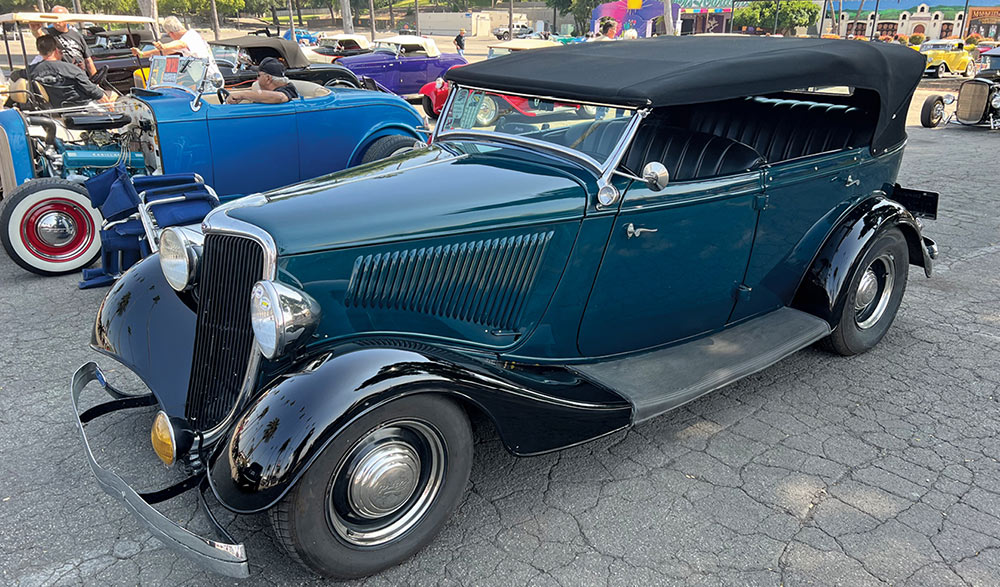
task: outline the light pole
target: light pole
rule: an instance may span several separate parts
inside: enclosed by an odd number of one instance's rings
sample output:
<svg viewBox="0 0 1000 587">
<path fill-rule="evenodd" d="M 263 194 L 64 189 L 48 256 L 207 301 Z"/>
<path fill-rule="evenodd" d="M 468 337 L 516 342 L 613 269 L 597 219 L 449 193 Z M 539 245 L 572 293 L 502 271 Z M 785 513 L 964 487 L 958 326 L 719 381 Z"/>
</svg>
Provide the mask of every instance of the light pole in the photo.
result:
<svg viewBox="0 0 1000 587">
<path fill-rule="evenodd" d="M 369 0 L 370 13 L 371 31 L 371 38 L 373 42 L 375 40 L 376 32 L 375 15 L 374 0 Z"/>
<path fill-rule="evenodd" d="M 420 33 L 419 6 L 419 0 L 414 0 L 415 2 L 414 6 L 415 22 L 416 33 L 419 37 Z"/>
<path fill-rule="evenodd" d="M 508 35 L 508 39 L 514 39 L 513 32 L 513 0 L 509 0 L 509 14 Z"/>
</svg>

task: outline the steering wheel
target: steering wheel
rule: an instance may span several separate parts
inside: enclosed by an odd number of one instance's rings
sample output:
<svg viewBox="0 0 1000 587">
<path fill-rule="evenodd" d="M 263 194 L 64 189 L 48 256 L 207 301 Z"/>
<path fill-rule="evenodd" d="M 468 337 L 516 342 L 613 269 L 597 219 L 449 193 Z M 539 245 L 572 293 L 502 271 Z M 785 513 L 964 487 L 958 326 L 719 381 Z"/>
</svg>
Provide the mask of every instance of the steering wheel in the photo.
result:
<svg viewBox="0 0 1000 587">
<path fill-rule="evenodd" d="M 94 75 L 90 78 L 92 83 L 98 86 L 102 86 L 105 82 L 109 71 L 109 67 L 105 65 L 98 69 Z"/>
<path fill-rule="evenodd" d="M 219 104 L 222 105 L 226 104 L 227 100 L 231 94 L 231 92 L 224 88 L 217 88 L 217 96 L 219 100 Z"/>
</svg>

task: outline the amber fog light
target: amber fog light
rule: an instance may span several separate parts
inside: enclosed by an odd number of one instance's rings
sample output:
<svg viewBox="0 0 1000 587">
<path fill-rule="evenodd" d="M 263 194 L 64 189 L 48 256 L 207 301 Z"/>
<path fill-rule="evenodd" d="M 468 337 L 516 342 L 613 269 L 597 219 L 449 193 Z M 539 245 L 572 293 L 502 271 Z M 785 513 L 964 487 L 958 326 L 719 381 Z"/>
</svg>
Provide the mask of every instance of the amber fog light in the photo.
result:
<svg viewBox="0 0 1000 587">
<path fill-rule="evenodd" d="M 172 466 L 180 455 L 189 450 L 193 441 L 193 433 L 183 425 L 183 421 L 179 419 L 171 419 L 163 411 L 159 411 L 156 416 L 151 431 L 151 440 L 154 451 L 161 460 L 168 466 Z"/>
</svg>

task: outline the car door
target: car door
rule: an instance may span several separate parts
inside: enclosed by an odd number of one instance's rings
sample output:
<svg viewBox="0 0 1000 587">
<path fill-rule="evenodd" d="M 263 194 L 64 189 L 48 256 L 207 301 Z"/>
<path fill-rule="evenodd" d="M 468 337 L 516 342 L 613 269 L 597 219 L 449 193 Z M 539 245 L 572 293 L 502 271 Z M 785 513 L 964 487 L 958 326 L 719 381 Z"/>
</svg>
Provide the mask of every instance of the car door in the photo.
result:
<svg viewBox="0 0 1000 587">
<path fill-rule="evenodd" d="M 408 56 L 404 54 L 398 57 L 399 69 L 399 88 L 397 93 L 402 94 L 413 94 L 418 93 L 423 84 L 433 80 L 436 76 L 430 77 L 428 70 L 431 59 L 426 54 L 417 54 Z"/>
<path fill-rule="evenodd" d="M 299 145 L 295 101 L 282 104 L 206 104 L 210 143 L 216 190 L 220 195 L 251 193 L 289 184 L 299 180 Z"/>
<path fill-rule="evenodd" d="M 578 336 L 579 351 L 586 356 L 599 356 L 641 349 L 681 340 L 702 333 L 723 328 L 730 314 L 749 259 L 757 215 L 755 204 L 761 193 L 761 172 L 755 171 L 721 178 L 672 183 L 659 192 L 634 181 L 625 194 L 609 238 L 601 265 L 582 319 Z"/>
</svg>

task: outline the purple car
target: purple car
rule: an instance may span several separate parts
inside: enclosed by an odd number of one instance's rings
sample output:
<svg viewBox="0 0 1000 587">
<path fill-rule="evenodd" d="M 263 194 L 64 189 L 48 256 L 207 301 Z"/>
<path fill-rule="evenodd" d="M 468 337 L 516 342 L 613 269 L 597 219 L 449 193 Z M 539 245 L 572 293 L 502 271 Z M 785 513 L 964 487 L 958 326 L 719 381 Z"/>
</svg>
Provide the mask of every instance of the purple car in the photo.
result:
<svg viewBox="0 0 1000 587">
<path fill-rule="evenodd" d="M 454 66 L 468 63 L 463 57 L 454 53 L 442 54 L 432 39 L 419 36 L 400 35 L 376 41 L 373 52 L 365 54 L 339 58 L 336 62 L 348 68 L 358 76 L 370 77 L 386 88 L 397 94 L 417 94 L 424 84 L 442 76 L 445 71 Z"/>
</svg>

